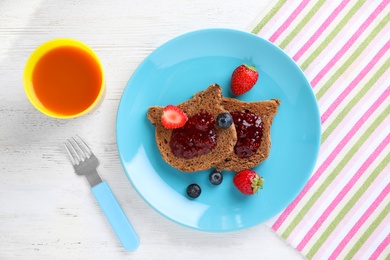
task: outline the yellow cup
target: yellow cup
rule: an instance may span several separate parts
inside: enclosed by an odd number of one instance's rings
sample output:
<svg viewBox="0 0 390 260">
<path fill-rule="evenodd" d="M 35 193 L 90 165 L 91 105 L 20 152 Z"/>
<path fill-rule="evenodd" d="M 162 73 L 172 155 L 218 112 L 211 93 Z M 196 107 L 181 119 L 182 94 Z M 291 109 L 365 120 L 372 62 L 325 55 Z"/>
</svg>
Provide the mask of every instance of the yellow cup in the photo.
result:
<svg viewBox="0 0 390 260">
<path fill-rule="evenodd" d="M 25 93 L 30 101 L 36 109 L 49 116 L 56 118 L 72 118 L 86 114 L 98 106 L 101 102 L 104 96 L 105 92 L 104 74 L 102 65 L 98 57 L 88 46 L 81 42 L 73 39 L 65 38 L 59 38 L 48 41 L 35 49 L 28 59 L 24 71 L 23 80 Z"/>
</svg>

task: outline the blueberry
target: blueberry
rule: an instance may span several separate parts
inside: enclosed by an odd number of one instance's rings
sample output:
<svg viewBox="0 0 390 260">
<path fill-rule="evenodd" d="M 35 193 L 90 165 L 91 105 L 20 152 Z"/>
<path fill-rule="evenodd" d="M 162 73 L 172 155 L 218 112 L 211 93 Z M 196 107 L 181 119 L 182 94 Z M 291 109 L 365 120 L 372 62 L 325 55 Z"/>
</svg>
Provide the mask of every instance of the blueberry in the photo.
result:
<svg viewBox="0 0 390 260">
<path fill-rule="evenodd" d="M 212 184 L 214 185 L 218 185 L 222 183 L 223 177 L 221 172 L 215 171 L 216 172 L 212 172 L 209 176 L 209 179 Z"/>
<path fill-rule="evenodd" d="M 201 193 L 201 189 L 199 185 L 195 184 L 190 184 L 187 188 L 187 193 L 189 197 L 193 198 L 197 198 Z"/>
<path fill-rule="evenodd" d="M 222 113 L 218 115 L 216 122 L 218 126 L 225 129 L 229 128 L 232 124 L 233 123 L 233 119 L 231 115 L 228 113 Z"/>
</svg>

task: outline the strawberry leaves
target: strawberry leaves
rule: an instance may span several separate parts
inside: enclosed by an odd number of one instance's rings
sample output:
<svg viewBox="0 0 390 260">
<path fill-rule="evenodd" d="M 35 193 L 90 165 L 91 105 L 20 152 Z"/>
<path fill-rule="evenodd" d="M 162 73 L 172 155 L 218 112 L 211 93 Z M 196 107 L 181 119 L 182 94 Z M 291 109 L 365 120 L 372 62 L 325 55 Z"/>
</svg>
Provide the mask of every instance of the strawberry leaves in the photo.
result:
<svg viewBox="0 0 390 260">
<path fill-rule="evenodd" d="M 264 181 L 262 177 L 258 175 L 255 171 L 251 170 L 244 170 L 239 172 L 234 176 L 233 181 L 234 184 L 237 189 L 244 194 L 248 195 L 252 195 L 257 193 L 259 189 L 262 189 Z"/>
</svg>

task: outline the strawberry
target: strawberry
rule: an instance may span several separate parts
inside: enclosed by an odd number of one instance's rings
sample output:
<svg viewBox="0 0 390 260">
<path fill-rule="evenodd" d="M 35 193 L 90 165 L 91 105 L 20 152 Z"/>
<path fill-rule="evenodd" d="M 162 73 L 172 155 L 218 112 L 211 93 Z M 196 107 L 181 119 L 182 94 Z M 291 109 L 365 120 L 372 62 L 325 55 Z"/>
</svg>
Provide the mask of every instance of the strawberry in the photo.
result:
<svg viewBox="0 0 390 260">
<path fill-rule="evenodd" d="M 233 181 L 234 184 L 239 191 L 245 194 L 249 195 L 256 194 L 259 189 L 262 189 L 264 180 L 255 171 L 251 170 L 244 170 L 239 172 L 234 176 Z"/>
<path fill-rule="evenodd" d="M 183 127 L 187 121 L 188 119 L 187 115 L 179 108 L 177 106 L 171 105 L 167 105 L 163 110 L 163 114 L 161 120 L 161 122 L 165 128 L 169 129 L 173 129 Z"/>
<path fill-rule="evenodd" d="M 236 95 L 240 95 L 245 93 L 249 91 L 256 83 L 259 75 L 258 72 L 254 66 L 249 66 L 245 64 L 242 64 L 235 69 L 232 74 L 231 83 L 231 88 L 232 92 Z"/>
</svg>

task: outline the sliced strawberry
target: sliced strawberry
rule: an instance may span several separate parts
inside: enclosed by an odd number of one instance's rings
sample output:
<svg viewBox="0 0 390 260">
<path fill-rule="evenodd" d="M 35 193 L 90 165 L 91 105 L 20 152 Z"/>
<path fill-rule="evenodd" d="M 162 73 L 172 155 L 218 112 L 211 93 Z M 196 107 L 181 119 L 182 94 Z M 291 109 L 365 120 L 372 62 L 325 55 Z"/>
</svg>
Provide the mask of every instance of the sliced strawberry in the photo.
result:
<svg viewBox="0 0 390 260">
<path fill-rule="evenodd" d="M 187 115 L 179 108 L 173 105 L 169 105 L 164 108 L 163 113 L 161 120 L 162 123 L 165 128 L 170 129 L 180 128 L 180 127 L 184 126 L 188 119 Z"/>
</svg>

